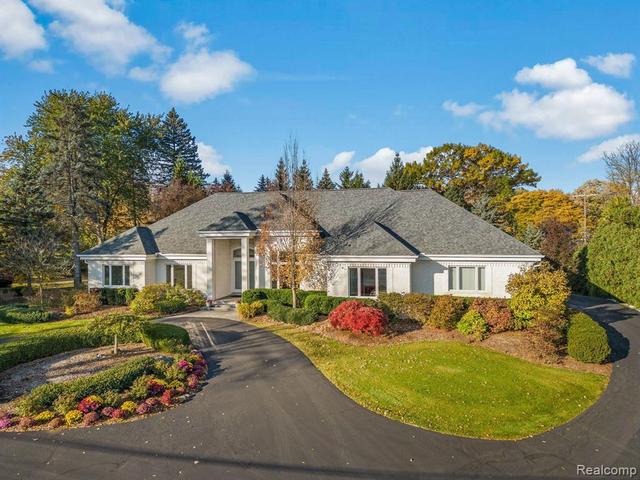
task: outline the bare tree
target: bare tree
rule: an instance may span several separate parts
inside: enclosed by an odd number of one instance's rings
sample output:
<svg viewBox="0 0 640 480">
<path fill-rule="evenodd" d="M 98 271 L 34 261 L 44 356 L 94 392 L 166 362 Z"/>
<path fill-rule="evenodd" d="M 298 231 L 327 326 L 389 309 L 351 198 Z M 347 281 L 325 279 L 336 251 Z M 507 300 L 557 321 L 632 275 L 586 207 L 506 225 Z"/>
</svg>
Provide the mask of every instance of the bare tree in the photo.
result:
<svg viewBox="0 0 640 480">
<path fill-rule="evenodd" d="M 315 219 L 316 207 L 315 202 L 317 197 L 314 193 L 304 189 L 304 185 L 297 185 L 294 180 L 284 191 L 273 192 L 273 202 L 266 212 L 257 249 L 264 257 L 273 274 L 291 289 L 293 307 L 297 308 L 296 290 L 314 271 L 319 260 L 321 240 Z M 284 148 L 283 158 L 289 179 L 295 179 L 299 168 L 299 152 L 298 141 L 291 136 Z"/>
<path fill-rule="evenodd" d="M 602 157 L 607 167 L 608 178 L 614 183 L 619 185 L 623 188 L 631 203 L 634 205 L 640 204 L 640 142 L 636 141 L 632 141 L 622 145 L 614 152 L 605 152 Z"/>
</svg>

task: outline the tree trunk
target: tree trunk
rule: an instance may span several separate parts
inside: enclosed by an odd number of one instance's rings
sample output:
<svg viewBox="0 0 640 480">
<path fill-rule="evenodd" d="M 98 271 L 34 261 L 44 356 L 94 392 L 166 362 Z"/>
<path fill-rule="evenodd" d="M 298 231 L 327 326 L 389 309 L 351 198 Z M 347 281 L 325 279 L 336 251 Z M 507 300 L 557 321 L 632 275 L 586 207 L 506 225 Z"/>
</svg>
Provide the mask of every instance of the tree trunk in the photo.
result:
<svg viewBox="0 0 640 480">
<path fill-rule="evenodd" d="M 116 355 L 119 353 L 118 346 L 118 335 L 116 334 L 114 334 L 114 343 L 113 354 Z"/>
<path fill-rule="evenodd" d="M 79 257 L 80 251 L 79 233 L 78 228 L 75 222 L 72 222 L 72 244 L 74 267 L 73 266 L 74 272 L 74 288 L 78 289 L 82 287 L 81 270 L 81 261 Z"/>
</svg>

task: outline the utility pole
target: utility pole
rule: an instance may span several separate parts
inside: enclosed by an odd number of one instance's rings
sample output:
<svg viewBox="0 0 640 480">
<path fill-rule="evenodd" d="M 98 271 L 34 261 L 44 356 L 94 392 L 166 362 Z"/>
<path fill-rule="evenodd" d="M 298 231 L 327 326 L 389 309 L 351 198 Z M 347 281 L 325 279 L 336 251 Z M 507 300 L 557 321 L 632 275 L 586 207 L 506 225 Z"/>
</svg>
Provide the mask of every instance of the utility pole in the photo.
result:
<svg viewBox="0 0 640 480">
<path fill-rule="evenodd" d="M 587 197 L 592 197 L 599 196 L 602 194 L 594 193 L 586 194 L 588 193 L 583 193 L 581 194 L 572 194 L 572 196 L 577 197 L 581 197 L 583 202 L 583 245 L 587 244 L 588 237 L 587 230 Z"/>
</svg>

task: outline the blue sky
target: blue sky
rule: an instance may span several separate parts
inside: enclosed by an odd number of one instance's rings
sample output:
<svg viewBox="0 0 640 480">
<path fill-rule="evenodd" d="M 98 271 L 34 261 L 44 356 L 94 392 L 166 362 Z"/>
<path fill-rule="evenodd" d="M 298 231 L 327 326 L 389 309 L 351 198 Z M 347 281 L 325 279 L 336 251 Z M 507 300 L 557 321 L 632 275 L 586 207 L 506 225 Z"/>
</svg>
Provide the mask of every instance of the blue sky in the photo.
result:
<svg viewBox="0 0 640 480">
<path fill-rule="evenodd" d="M 640 88 L 638 63 L 640 7 L 635 1 L 397 1 L 285 1 L 0 0 L 0 135 L 20 133 L 34 103 L 47 89 L 107 90 L 130 109 L 160 114 L 175 105 L 200 143 L 201 155 L 209 171 L 218 174 L 228 166 L 245 190 L 252 189 L 260 173 L 271 174 L 288 135 L 296 134 L 316 175 L 326 164 L 336 170 L 349 163 L 377 181 L 396 150 L 407 160 L 419 159 L 428 147 L 448 142 L 486 142 L 520 156 L 542 175 L 541 187 L 571 190 L 587 179 L 605 175 L 599 152 L 640 136 L 637 113 Z"/>
</svg>

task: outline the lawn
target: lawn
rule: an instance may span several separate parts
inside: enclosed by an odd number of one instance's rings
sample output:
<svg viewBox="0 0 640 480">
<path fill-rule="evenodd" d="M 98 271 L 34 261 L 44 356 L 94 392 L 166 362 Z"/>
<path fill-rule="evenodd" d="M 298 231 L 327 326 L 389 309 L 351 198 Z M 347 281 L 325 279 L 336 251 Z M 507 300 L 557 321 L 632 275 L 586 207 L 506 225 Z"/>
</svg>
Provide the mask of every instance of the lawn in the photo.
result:
<svg viewBox="0 0 640 480">
<path fill-rule="evenodd" d="M 608 381 L 604 376 L 538 365 L 479 347 L 447 341 L 430 341 L 382 346 L 356 346 L 348 345 L 287 325 L 279 326 L 256 324 L 274 332 L 292 343 L 308 356 L 321 372 L 344 393 L 362 406 L 391 418 L 430 430 L 461 436 L 494 439 L 519 439 L 540 433 L 569 421 L 594 403 L 605 389 Z"/>
<path fill-rule="evenodd" d="M 22 336 L 39 333 L 84 325 L 87 323 L 87 319 L 81 319 L 77 320 L 65 320 L 37 323 L 6 323 L 0 322 L 0 338 L 7 337 Z"/>
</svg>

